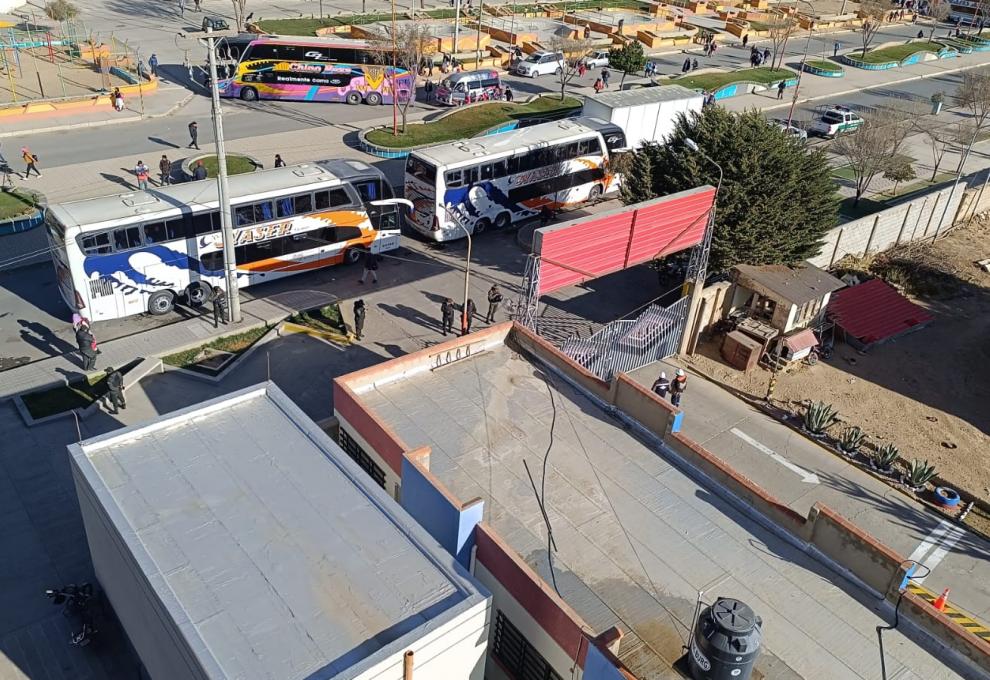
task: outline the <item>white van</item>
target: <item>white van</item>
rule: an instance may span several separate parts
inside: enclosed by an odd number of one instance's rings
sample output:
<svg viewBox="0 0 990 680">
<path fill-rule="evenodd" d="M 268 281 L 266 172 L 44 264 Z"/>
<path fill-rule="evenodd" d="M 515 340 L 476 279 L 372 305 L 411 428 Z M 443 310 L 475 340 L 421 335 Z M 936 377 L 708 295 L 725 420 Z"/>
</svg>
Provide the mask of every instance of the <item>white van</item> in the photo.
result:
<svg viewBox="0 0 990 680">
<path fill-rule="evenodd" d="M 459 105 L 481 101 L 502 100 L 503 88 L 498 71 L 490 68 L 452 74 L 440 82 L 436 90 L 435 97 L 437 102 L 449 105 Z"/>
<path fill-rule="evenodd" d="M 566 67 L 564 56 L 561 52 L 534 52 L 515 66 L 515 73 L 520 76 L 536 78 L 542 75 L 548 75 L 562 72 Z"/>
</svg>

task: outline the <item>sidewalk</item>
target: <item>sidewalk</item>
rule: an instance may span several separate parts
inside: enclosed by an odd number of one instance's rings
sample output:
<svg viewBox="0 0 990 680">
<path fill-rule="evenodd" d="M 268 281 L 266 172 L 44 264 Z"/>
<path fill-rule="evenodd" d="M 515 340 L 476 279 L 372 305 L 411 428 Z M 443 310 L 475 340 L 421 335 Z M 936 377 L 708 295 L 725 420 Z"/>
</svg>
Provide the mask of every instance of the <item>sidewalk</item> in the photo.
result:
<svg viewBox="0 0 990 680">
<path fill-rule="evenodd" d="M 818 502 L 828 505 L 902 555 L 924 562 L 932 571 L 923 585 L 936 593 L 950 587 L 952 603 L 985 621 L 990 620 L 990 543 L 978 536 L 960 529 L 940 515 L 829 452 L 700 375 L 689 371 L 689 388 L 681 405 L 685 412 L 683 426 L 684 433 L 724 460 L 803 516 Z M 642 367 L 629 375 L 648 389 L 662 369 L 671 377 L 680 362 L 668 360 Z"/>
</svg>

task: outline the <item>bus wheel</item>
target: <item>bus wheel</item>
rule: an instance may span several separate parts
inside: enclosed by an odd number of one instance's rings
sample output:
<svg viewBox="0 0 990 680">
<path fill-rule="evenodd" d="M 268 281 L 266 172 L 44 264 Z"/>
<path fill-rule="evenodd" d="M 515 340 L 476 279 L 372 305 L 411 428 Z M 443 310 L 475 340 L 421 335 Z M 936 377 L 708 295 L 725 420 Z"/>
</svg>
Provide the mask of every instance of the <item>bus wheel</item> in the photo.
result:
<svg viewBox="0 0 990 680">
<path fill-rule="evenodd" d="M 486 218 L 481 218 L 475 223 L 473 231 L 474 234 L 482 234 L 490 228 L 491 224 L 490 220 Z"/>
<path fill-rule="evenodd" d="M 505 211 L 497 216 L 494 222 L 494 228 L 498 230 L 506 229 L 511 223 L 511 215 Z"/>
<path fill-rule="evenodd" d="M 602 197 L 603 191 L 601 185 L 596 184 L 590 189 L 588 200 L 592 202 L 598 201 Z"/>
<path fill-rule="evenodd" d="M 380 93 L 376 92 L 370 92 L 365 99 L 365 103 L 372 106 L 378 106 L 382 104 L 382 97 Z"/>
<path fill-rule="evenodd" d="M 186 288 L 185 295 L 186 299 L 191 306 L 195 306 L 197 307 L 203 305 L 209 297 L 209 288 L 200 282 L 193 282 Z"/>
<path fill-rule="evenodd" d="M 240 98 L 245 101 L 256 101 L 258 98 L 258 93 L 256 89 L 252 87 L 246 87 L 240 90 Z"/>
<path fill-rule="evenodd" d="M 345 100 L 347 104 L 353 105 L 357 105 L 361 103 L 362 99 L 360 93 L 354 91 L 347 93 Z"/>
<path fill-rule="evenodd" d="M 356 264 L 360 261 L 365 249 L 358 247 L 354 247 L 347 250 L 344 255 L 345 262 L 349 264 Z"/>
<path fill-rule="evenodd" d="M 150 296 L 148 302 L 148 310 L 150 314 L 157 316 L 167 314 L 173 310 L 174 306 L 175 297 L 171 291 L 165 290 L 157 291 Z"/>
</svg>

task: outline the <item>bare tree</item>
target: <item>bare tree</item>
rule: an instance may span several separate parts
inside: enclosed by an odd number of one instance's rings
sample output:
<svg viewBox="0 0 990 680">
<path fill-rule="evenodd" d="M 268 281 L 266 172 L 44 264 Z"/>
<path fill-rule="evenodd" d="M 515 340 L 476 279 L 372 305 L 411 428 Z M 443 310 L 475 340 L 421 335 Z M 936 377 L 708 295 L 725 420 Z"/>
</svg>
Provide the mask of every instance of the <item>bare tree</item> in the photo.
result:
<svg viewBox="0 0 990 680">
<path fill-rule="evenodd" d="M 771 68 L 779 68 L 782 64 L 788 39 L 793 33 L 797 27 L 797 23 L 791 15 L 780 12 L 774 12 L 769 23 L 769 36 L 772 44 L 773 58 L 771 62 Z"/>
<path fill-rule="evenodd" d="M 947 20 L 951 12 L 951 6 L 949 0 L 931 0 L 928 13 L 933 19 L 931 30 L 929 36 L 929 43 L 933 40 L 935 31 L 938 24 Z"/>
<path fill-rule="evenodd" d="M 390 66 L 394 60 L 398 67 L 407 69 L 409 73 L 409 95 L 401 97 L 397 77 L 392 83 L 393 97 L 397 97 L 401 119 L 401 133 L 406 132 L 408 109 L 417 90 L 421 69 L 426 61 L 431 59 L 436 50 L 436 40 L 432 33 L 428 24 L 411 22 L 396 26 L 394 40 L 390 27 L 385 35 L 380 35 L 370 41 L 377 62 Z"/>
<path fill-rule="evenodd" d="M 232 1 L 234 16 L 234 21 L 236 30 L 240 31 L 245 29 L 245 20 L 247 4 L 247 0 L 230 0 Z"/>
<path fill-rule="evenodd" d="M 982 29 L 990 16 L 990 2 L 987 0 L 977 0 L 973 10 L 973 17 L 967 30 L 967 33 L 972 33 L 973 29 L 979 27 L 979 32 L 982 32 Z"/>
<path fill-rule="evenodd" d="M 910 113 L 893 109 L 879 109 L 864 115 L 864 123 L 855 133 L 838 136 L 831 145 L 830 151 L 845 159 L 852 173 L 856 191 L 854 205 L 858 203 L 877 175 L 882 174 L 889 166 L 892 159 L 896 156 L 912 128 Z"/>
<path fill-rule="evenodd" d="M 931 122 L 923 122 L 916 125 L 916 129 L 919 129 L 926 139 L 931 148 L 933 161 L 933 173 L 930 181 L 934 182 L 941 164 L 946 153 L 956 138 L 957 132 L 956 133 L 948 127 L 938 126 Z"/>
<path fill-rule="evenodd" d="M 548 42 L 549 51 L 563 54 L 563 65 L 556 73 L 560 87 L 560 97 L 563 102 L 568 84 L 578 73 L 578 61 L 589 52 L 592 46 L 592 41 L 581 38 L 576 39 L 564 36 L 553 35 Z"/>
<path fill-rule="evenodd" d="M 892 10 L 893 6 L 890 0 L 861 0 L 860 4 L 859 15 L 862 20 L 861 34 L 862 42 L 862 54 L 865 55 L 869 47 Z"/>
<path fill-rule="evenodd" d="M 972 122 L 978 130 L 982 130 L 990 121 L 990 70 L 982 69 L 980 70 L 968 71 L 964 73 L 962 83 L 957 91 L 956 96 L 958 103 L 969 110 Z"/>
</svg>

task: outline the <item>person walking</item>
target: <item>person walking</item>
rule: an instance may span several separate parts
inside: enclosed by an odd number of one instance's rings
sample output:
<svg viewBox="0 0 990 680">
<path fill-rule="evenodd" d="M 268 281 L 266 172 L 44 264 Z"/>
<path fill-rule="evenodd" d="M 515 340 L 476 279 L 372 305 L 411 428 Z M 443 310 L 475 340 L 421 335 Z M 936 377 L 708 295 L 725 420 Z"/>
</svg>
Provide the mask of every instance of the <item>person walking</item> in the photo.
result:
<svg viewBox="0 0 990 680">
<path fill-rule="evenodd" d="M 168 186 L 171 182 L 171 172 L 172 162 L 168 159 L 167 155 L 163 154 L 159 162 L 160 184 L 162 186 Z"/>
<path fill-rule="evenodd" d="M 114 88 L 112 95 L 113 106 L 117 112 L 122 112 L 124 109 L 124 101 L 123 96 L 118 86 L 117 88 Z"/>
<path fill-rule="evenodd" d="M 610 72 L 607 67 L 602 69 L 601 74 L 601 79 L 605 88 L 608 88 L 610 76 Z"/>
<path fill-rule="evenodd" d="M 503 296 L 499 289 L 498 284 L 493 284 L 487 294 L 487 298 L 489 305 L 485 321 L 489 324 L 493 322 L 499 306 L 503 299 Z"/>
<path fill-rule="evenodd" d="M 699 66 L 699 63 L 697 59 L 693 59 L 691 63 L 691 69 L 693 70 L 697 70 Z"/>
<path fill-rule="evenodd" d="M 833 46 L 833 57 L 836 57 L 839 50 L 841 46 L 839 40 L 835 40 Z"/>
<path fill-rule="evenodd" d="M 686 375 L 683 369 L 677 369 L 674 381 L 670 384 L 671 398 L 671 403 L 675 406 L 679 406 L 683 395 L 686 390 Z"/>
<path fill-rule="evenodd" d="M 203 0 L 194 0 L 194 7 L 195 11 L 200 12 L 201 10 L 201 1 Z"/>
<path fill-rule="evenodd" d="M 178 10 L 180 17 L 184 17 L 185 4 L 185 0 L 178 0 Z"/>
<path fill-rule="evenodd" d="M 600 93 L 605 87 L 600 77 L 595 80 L 593 87 L 596 93 Z"/>
<path fill-rule="evenodd" d="M 99 352 L 97 343 L 88 325 L 81 325 L 76 332 L 76 337 L 77 347 L 82 359 L 82 367 L 84 371 L 89 371 L 95 369 L 96 359 Z"/>
<path fill-rule="evenodd" d="M 786 80 L 782 80 L 778 83 L 777 90 L 777 99 L 779 100 L 783 99 L 784 92 L 786 87 Z"/>
<path fill-rule="evenodd" d="M 742 46 L 744 49 L 747 45 L 749 37 L 748 34 L 744 34 L 742 38 Z"/>
<path fill-rule="evenodd" d="M 359 299 L 354 302 L 353 308 L 355 336 L 357 340 L 361 340 L 363 335 L 363 331 L 366 315 L 366 306 L 363 299 Z"/>
<path fill-rule="evenodd" d="M 76 332 L 83 326 L 89 327 L 90 323 L 88 319 L 81 314 L 79 310 L 75 310 L 72 315 L 72 323 L 73 331 Z"/>
<path fill-rule="evenodd" d="M 455 310 L 454 304 L 452 299 L 446 296 L 441 303 L 441 321 L 442 331 L 444 336 L 452 332 L 452 328 Z"/>
<path fill-rule="evenodd" d="M 134 173 L 137 181 L 137 186 L 138 190 L 147 190 L 149 181 L 150 171 L 147 165 L 143 163 L 143 160 L 139 160 L 134 169 Z"/>
<path fill-rule="evenodd" d="M 504 90 L 504 98 L 506 102 L 513 102 L 513 93 L 511 89 L 507 83 Z"/>
<path fill-rule="evenodd" d="M 686 73 L 690 70 L 691 66 L 691 62 L 690 58 L 686 58 L 683 64 L 682 65 L 682 73 Z"/>
<path fill-rule="evenodd" d="M 462 331 L 461 336 L 470 333 L 472 322 L 477 310 L 473 299 L 468 298 L 464 314 L 462 320 Z"/>
<path fill-rule="evenodd" d="M 198 150 L 200 149 L 198 142 L 198 126 L 196 121 L 192 121 L 188 127 L 189 134 L 191 140 L 187 148 L 194 148 Z"/>
<path fill-rule="evenodd" d="M 105 371 L 106 375 L 107 393 L 109 404 L 112 409 L 109 413 L 116 415 L 121 409 L 126 410 L 126 402 L 124 396 L 124 385 L 122 375 L 118 369 L 108 366 Z"/>
<path fill-rule="evenodd" d="M 668 380 L 666 373 L 662 371 L 653 384 L 651 389 L 662 399 L 666 399 L 671 387 L 669 378 Z"/>
<path fill-rule="evenodd" d="M 285 167 L 285 163 L 281 157 L 279 153 L 275 155 L 274 163 L 274 167 L 278 168 L 281 167 Z"/>
<path fill-rule="evenodd" d="M 212 290 L 212 306 L 214 327 L 217 328 L 221 323 L 227 325 L 227 311 L 228 303 L 226 294 L 219 285 L 215 285 Z"/>
<path fill-rule="evenodd" d="M 762 55 L 762 63 L 768 63 L 770 60 L 771 54 L 771 50 L 768 48 L 764 48 Z"/>
<path fill-rule="evenodd" d="M 208 173 L 202 161 L 203 160 L 198 160 L 194 168 L 193 175 L 194 180 L 204 180 L 208 178 Z"/>
<path fill-rule="evenodd" d="M 152 76 L 158 78 L 158 69 L 159 61 L 156 54 L 154 52 L 150 57 L 148 63 L 151 70 Z"/>
<path fill-rule="evenodd" d="M 377 272 L 379 259 L 379 255 L 369 250 L 365 250 L 363 254 L 363 272 L 361 277 L 358 281 L 359 284 L 364 284 L 369 273 L 371 274 L 373 284 L 378 282 Z"/>
<path fill-rule="evenodd" d="M 37 164 L 39 160 L 37 156 L 30 151 L 28 147 L 22 147 L 21 151 L 22 155 L 22 159 L 26 165 L 26 169 L 24 175 L 25 180 L 29 178 L 32 170 L 34 171 L 39 178 L 43 176 L 38 169 Z"/>
</svg>

